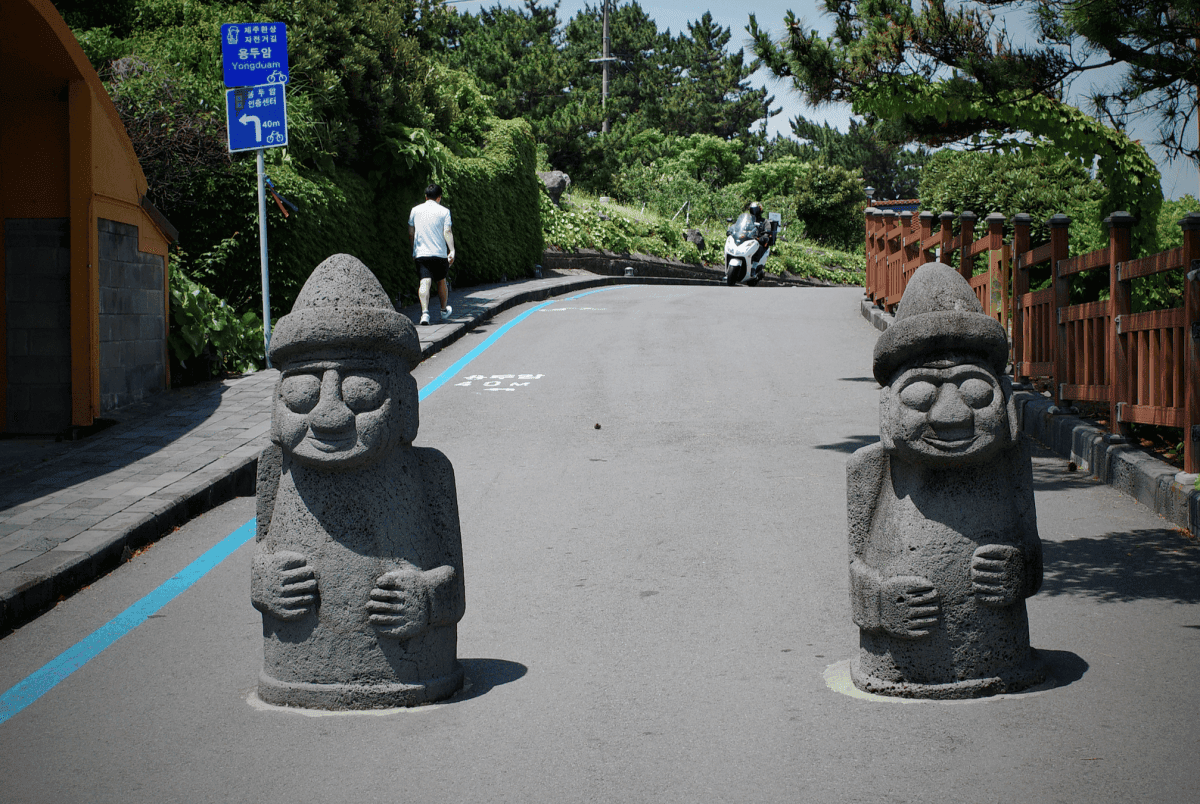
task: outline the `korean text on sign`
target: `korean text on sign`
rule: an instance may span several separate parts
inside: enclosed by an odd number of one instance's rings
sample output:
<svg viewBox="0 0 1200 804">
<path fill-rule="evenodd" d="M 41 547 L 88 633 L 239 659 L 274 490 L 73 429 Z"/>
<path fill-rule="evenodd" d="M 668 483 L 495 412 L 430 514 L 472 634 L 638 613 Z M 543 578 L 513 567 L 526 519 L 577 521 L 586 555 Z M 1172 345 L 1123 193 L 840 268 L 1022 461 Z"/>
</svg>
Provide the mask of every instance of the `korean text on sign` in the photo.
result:
<svg viewBox="0 0 1200 804">
<path fill-rule="evenodd" d="M 288 61 L 286 23 L 237 23 L 221 25 L 221 43 L 225 85 L 230 88 L 264 84 L 282 84 L 288 82 Z"/>
</svg>

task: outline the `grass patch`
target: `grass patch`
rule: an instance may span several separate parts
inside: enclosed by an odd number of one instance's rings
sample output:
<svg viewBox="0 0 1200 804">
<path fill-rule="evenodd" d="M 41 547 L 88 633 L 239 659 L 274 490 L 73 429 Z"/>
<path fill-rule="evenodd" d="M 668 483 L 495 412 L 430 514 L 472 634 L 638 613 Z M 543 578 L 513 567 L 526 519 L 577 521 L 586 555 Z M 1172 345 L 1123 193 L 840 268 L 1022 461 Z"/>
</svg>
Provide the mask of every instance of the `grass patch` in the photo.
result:
<svg viewBox="0 0 1200 804">
<path fill-rule="evenodd" d="M 722 265 L 727 222 L 710 218 L 698 221 L 680 215 L 673 219 L 650 208 L 632 206 L 609 200 L 602 203 L 599 197 L 581 191 L 572 191 L 562 197 L 560 207 L 556 207 L 543 195 L 542 218 L 546 246 L 572 252 L 582 249 L 602 249 L 620 254 L 643 254 L 693 264 Z M 864 281 L 865 261 L 861 247 L 856 253 L 830 248 L 802 237 L 803 226 L 793 225 L 774 247 L 766 265 L 767 271 L 778 276 L 787 275 L 816 279 L 842 285 L 861 285 Z M 700 230 L 706 245 L 702 250 L 683 239 L 683 231 L 689 228 Z"/>
</svg>

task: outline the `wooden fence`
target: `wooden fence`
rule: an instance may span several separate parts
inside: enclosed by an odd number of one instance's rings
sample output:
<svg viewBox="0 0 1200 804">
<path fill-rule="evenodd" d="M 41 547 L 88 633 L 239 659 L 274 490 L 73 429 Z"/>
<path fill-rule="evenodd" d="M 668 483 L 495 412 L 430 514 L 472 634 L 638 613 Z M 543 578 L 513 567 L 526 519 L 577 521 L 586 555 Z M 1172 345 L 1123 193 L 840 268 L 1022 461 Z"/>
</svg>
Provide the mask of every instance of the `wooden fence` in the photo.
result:
<svg viewBox="0 0 1200 804">
<path fill-rule="evenodd" d="M 900 302 L 910 276 L 921 265 L 934 259 L 955 266 L 969 282 L 986 313 L 995 317 L 1010 330 L 1014 379 L 1048 378 L 1057 404 L 1085 401 L 1109 406 L 1111 432 L 1127 436 L 1129 423 L 1143 423 L 1183 428 L 1185 471 L 1200 472 L 1200 213 L 1189 213 L 1181 222 L 1183 246 L 1143 258 L 1131 260 L 1130 231 L 1135 219 L 1124 211 L 1107 217 L 1110 244 L 1091 253 L 1069 256 L 1069 217 L 1057 215 L 1050 219 L 1050 242 L 1032 248 L 1032 219 L 1027 215 L 1014 216 L 1012 242 L 1004 242 L 1005 217 L 996 212 L 985 219 L 986 234 L 976 240 L 976 214 L 913 212 L 907 223 L 899 213 L 866 209 L 866 294 L 879 306 L 892 313 Z M 1184 277 L 1183 307 L 1132 313 L 1132 280 L 1172 270 Z M 1069 277 L 1089 272 L 1107 272 L 1107 299 L 1070 303 Z M 1050 287 L 1030 292 L 1029 271 L 1044 266 L 1049 267 Z M 976 275 L 976 257 L 987 254 L 987 269 Z M 955 218 L 961 223 L 959 234 L 952 234 Z"/>
</svg>

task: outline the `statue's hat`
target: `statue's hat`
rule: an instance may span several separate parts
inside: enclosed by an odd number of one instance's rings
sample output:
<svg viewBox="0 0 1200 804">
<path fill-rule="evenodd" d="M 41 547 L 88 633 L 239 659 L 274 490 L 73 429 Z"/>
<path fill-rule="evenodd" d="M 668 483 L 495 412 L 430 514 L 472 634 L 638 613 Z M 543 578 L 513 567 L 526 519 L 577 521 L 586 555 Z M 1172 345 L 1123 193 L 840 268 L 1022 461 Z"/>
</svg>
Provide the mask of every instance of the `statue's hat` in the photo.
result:
<svg viewBox="0 0 1200 804">
<path fill-rule="evenodd" d="M 873 374 L 881 385 L 889 385 L 897 369 L 922 357 L 950 353 L 967 353 L 979 356 L 999 374 L 1004 372 L 1008 359 L 1008 341 L 1004 327 L 996 320 L 986 315 L 968 282 L 950 266 L 930 261 L 916 270 L 906 287 L 893 324 L 879 337 L 874 350 Z"/>
<path fill-rule="evenodd" d="M 382 351 L 399 355 L 407 361 L 410 370 L 421 361 L 419 340 L 412 322 L 405 316 L 397 312 L 375 275 L 358 258 L 345 254 L 335 254 L 320 264 L 308 278 L 296 299 L 291 312 L 279 319 L 271 335 L 269 355 L 273 362 L 285 362 L 296 355 L 333 348 L 365 353 Z"/>
</svg>

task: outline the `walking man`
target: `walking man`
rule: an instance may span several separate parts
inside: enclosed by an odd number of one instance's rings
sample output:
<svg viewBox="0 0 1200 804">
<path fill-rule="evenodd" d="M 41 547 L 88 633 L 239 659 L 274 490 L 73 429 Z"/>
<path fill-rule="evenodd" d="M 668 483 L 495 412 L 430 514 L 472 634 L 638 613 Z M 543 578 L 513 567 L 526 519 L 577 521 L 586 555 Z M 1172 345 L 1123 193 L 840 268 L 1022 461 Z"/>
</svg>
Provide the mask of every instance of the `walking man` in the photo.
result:
<svg viewBox="0 0 1200 804">
<path fill-rule="evenodd" d="M 408 222 L 408 231 L 420 277 L 418 293 L 422 312 L 419 324 L 430 325 L 429 302 L 431 285 L 436 281 L 439 301 L 441 321 L 447 319 L 453 311 L 448 302 L 446 279 L 447 273 L 455 258 L 455 251 L 450 211 L 442 205 L 442 189 L 435 182 L 425 189 L 426 202 L 412 208 Z"/>
</svg>

